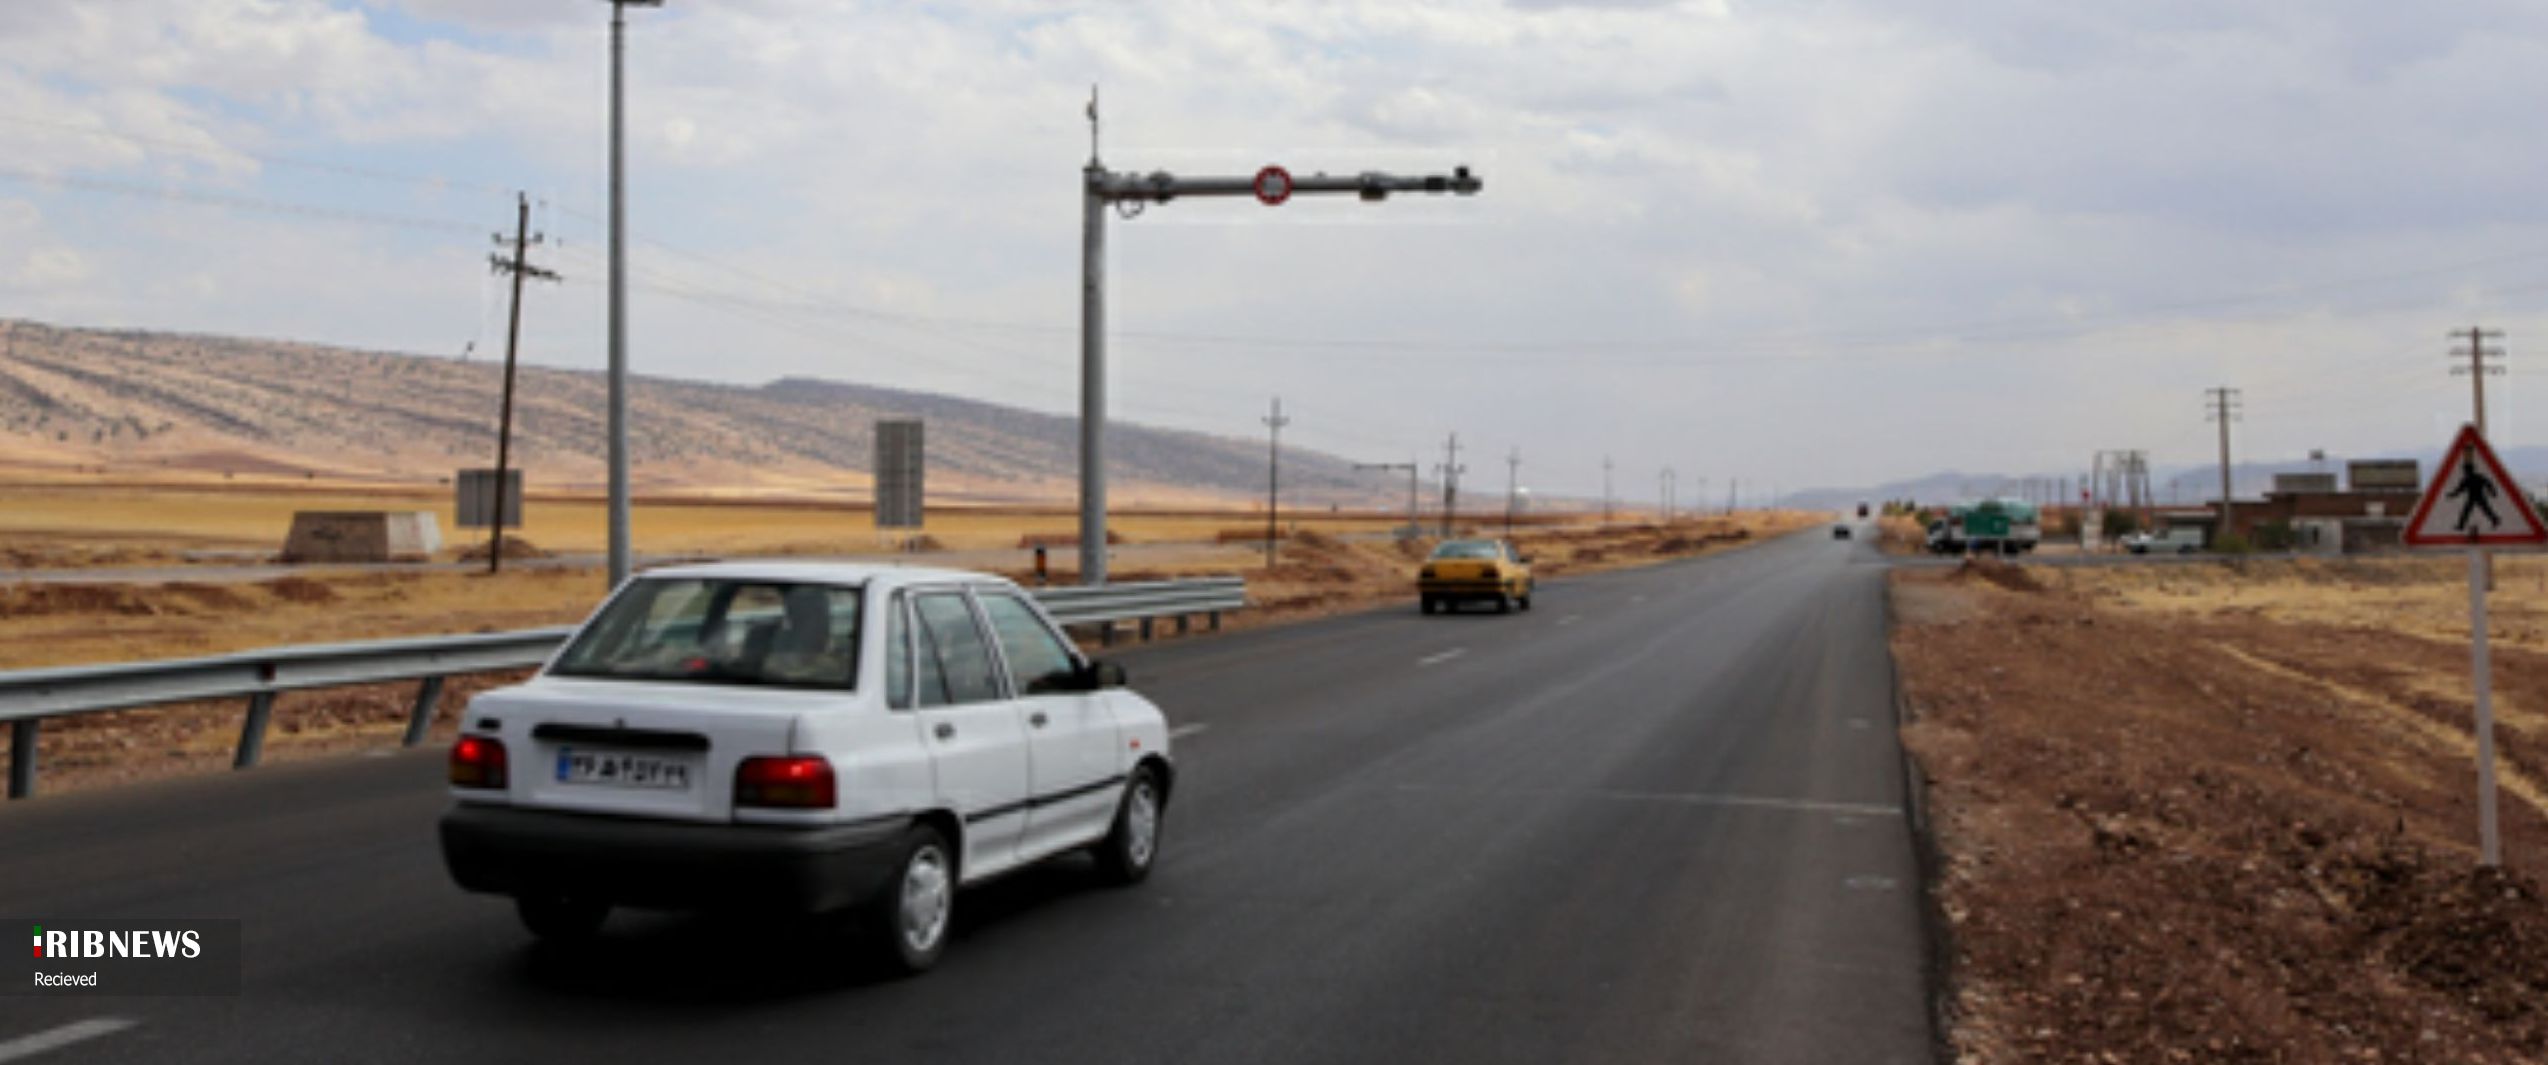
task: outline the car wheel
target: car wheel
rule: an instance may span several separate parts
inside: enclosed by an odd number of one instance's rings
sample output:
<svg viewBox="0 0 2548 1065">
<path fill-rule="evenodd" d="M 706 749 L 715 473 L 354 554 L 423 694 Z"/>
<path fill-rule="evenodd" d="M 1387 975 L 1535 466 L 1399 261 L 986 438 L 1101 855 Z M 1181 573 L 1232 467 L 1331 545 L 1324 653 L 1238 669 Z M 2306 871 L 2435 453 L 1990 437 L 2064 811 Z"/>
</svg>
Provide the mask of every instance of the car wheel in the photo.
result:
<svg viewBox="0 0 2548 1065">
<path fill-rule="evenodd" d="M 948 843 L 936 828 L 917 824 L 906 833 L 900 860 L 888 889 L 876 909 L 876 924 L 885 943 L 884 960 L 900 973 L 915 974 L 933 967 L 944 953 L 948 937 L 956 888 L 955 866 Z"/>
<path fill-rule="evenodd" d="M 1517 604 L 1520 610 L 1527 612 L 1532 608 L 1532 599 L 1530 594 L 1526 592 L 1518 597 Z"/>
<path fill-rule="evenodd" d="M 524 926 L 541 941 L 560 943 L 581 943 L 594 938 L 606 920 L 610 909 L 607 904 L 566 897 L 523 896 L 515 898 L 517 913 Z"/>
<path fill-rule="evenodd" d="M 1144 766 L 1133 771 L 1109 834 L 1094 850 L 1100 869 L 1107 879 L 1119 885 L 1132 885 L 1147 878 L 1156 860 L 1164 826 L 1165 794 L 1154 771 Z"/>
<path fill-rule="evenodd" d="M 1437 602 L 1435 598 L 1430 596 L 1425 596 L 1420 599 L 1420 614 L 1431 615 L 1437 611 Z"/>
<path fill-rule="evenodd" d="M 1498 592 L 1494 599 L 1495 611 L 1500 614 L 1510 612 L 1512 608 L 1512 599 Z"/>
</svg>

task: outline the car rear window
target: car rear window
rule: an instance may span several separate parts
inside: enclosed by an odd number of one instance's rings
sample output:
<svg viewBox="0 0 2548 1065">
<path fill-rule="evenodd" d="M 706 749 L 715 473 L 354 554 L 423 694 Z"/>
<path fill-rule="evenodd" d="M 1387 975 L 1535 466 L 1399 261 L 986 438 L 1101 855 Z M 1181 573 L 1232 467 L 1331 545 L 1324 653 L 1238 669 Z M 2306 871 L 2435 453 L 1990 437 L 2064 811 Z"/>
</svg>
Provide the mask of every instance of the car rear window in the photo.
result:
<svg viewBox="0 0 2548 1065">
<path fill-rule="evenodd" d="M 613 598 L 558 659 L 549 673 L 568 677 L 849 690 L 855 687 L 862 594 L 855 586 L 733 579 L 669 578 L 641 579 Z"/>
<path fill-rule="evenodd" d="M 1442 544 L 1436 548 L 1431 557 L 1437 560 L 1492 560 L 1501 557 L 1497 545 L 1492 542 L 1468 541 L 1454 541 Z"/>
</svg>

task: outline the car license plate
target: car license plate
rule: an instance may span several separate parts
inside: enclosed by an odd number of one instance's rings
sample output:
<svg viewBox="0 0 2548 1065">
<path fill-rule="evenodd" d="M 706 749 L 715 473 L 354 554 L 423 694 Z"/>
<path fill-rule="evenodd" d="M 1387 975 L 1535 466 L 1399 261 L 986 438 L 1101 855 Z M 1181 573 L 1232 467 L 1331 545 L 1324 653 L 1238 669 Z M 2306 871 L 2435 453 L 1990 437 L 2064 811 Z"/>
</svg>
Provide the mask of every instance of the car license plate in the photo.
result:
<svg viewBox="0 0 2548 1065">
<path fill-rule="evenodd" d="M 685 791 L 690 787 L 691 767 L 686 760 L 666 756 L 561 748 L 556 758 L 556 778 L 560 783 Z"/>
</svg>

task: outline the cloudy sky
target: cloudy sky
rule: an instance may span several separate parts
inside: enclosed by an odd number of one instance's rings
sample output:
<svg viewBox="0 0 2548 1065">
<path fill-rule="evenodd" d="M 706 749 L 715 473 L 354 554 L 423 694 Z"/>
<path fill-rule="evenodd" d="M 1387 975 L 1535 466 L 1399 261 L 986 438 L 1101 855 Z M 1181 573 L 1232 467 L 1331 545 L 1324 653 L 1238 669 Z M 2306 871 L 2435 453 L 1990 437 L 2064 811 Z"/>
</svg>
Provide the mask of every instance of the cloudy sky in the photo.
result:
<svg viewBox="0 0 2548 1065">
<path fill-rule="evenodd" d="M 2489 383 L 2498 440 L 2548 444 L 2531 378 L 2548 352 L 2548 149 L 2536 137 L 2548 83 L 2548 7 L 2510 2 L 2150 0 L 2126 4 L 1495 0 L 849 3 L 838 0 L 679 0 L 631 13 L 632 355 L 640 372 L 746 383 L 799 374 L 945 391 L 1062 413 L 1076 405 L 1079 192 L 1089 85 L 1102 82 L 1108 165 L 1191 174 L 1476 168 L 1488 185 L 1478 198 L 1179 201 L 1109 225 L 1115 409 L 1125 418 L 1247 435 L 1278 393 L 1293 419 L 1287 438 L 1359 459 L 1433 462 L 1456 430 L 1478 477 L 1519 447 L 1527 485 L 1591 494 L 1612 455 L 1621 494 L 1650 495 L 1662 464 L 1696 487 L 1846 485 L 1948 469 L 2076 474 L 2096 448 L 2144 447 L 2163 464 L 2210 458 L 2203 389 L 2244 388 L 2241 458 L 2436 450 L 2469 408 L 2465 381 L 2447 376 L 2445 332 L 2475 322 L 2508 330 L 2511 374 Z M 0 314 L 75 324 L 217 331 L 439 354 L 500 349 L 502 300 L 483 256 L 525 188 L 565 281 L 530 296 L 525 358 L 558 366 L 601 366 L 607 6 L 594 0 L 95 0 L 0 7 Z"/>
</svg>

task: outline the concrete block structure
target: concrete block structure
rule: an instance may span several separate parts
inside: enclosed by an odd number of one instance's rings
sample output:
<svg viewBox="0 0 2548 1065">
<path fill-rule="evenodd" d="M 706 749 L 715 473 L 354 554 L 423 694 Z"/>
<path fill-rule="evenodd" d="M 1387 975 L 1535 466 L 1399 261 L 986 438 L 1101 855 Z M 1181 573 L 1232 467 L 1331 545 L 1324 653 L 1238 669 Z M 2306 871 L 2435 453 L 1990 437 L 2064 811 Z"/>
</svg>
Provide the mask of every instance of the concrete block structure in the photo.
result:
<svg viewBox="0 0 2548 1065">
<path fill-rule="evenodd" d="M 280 558 L 284 563 L 368 563 L 428 561 L 441 546 L 437 519 L 432 511 L 296 511 Z"/>
</svg>

